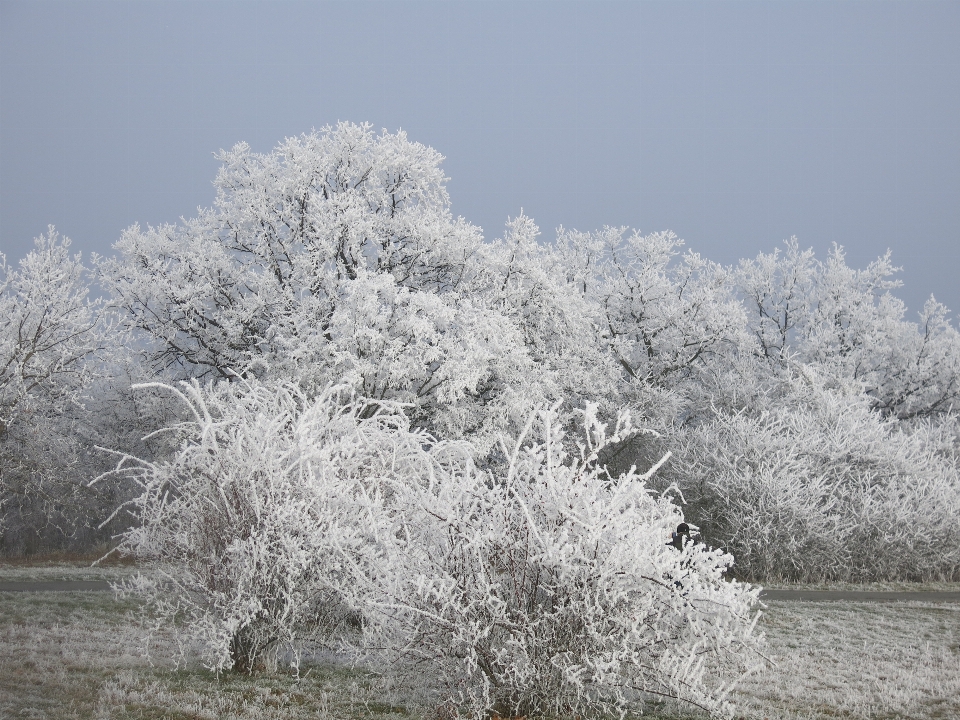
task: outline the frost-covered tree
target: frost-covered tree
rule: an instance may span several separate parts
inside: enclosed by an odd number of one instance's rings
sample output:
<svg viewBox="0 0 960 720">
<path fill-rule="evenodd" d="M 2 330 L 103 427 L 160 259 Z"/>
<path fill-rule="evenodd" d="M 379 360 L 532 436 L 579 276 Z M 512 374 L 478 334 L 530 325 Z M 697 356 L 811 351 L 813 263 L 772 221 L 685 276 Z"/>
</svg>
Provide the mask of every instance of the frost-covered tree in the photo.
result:
<svg viewBox="0 0 960 720">
<path fill-rule="evenodd" d="M 101 301 L 91 299 L 80 256 L 69 255 L 70 240 L 59 235 L 51 225 L 47 234 L 35 239 L 35 248 L 13 269 L 0 252 L 0 436 L 21 416 L 42 402 L 53 408 L 60 409 L 79 402 L 81 392 L 93 375 L 95 366 L 87 361 L 106 346 L 101 322 Z"/>
<path fill-rule="evenodd" d="M 461 416 L 490 400 L 490 388 L 518 381 L 512 374 L 515 328 L 474 292 L 475 258 L 481 239 L 479 228 L 451 215 L 439 152 L 408 140 L 404 133 L 376 135 L 368 125 L 341 124 L 285 141 L 269 154 L 257 154 L 243 143 L 218 156 L 223 164 L 215 182 L 217 194 L 215 206 L 178 225 L 127 229 L 116 247 L 121 257 L 101 262 L 103 282 L 134 325 L 151 340 L 156 368 L 175 368 L 184 376 L 283 378 L 317 388 L 332 380 L 349 382 L 366 397 L 401 401 L 429 407 L 419 414 L 424 423 L 434 419 L 436 406 L 458 407 Z M 446 426 L 475 422 L 453 413 Z"/>
<path fill-rule="evenodd" d="M 931 298 L 919 314 L 919 323 L 905 321 L 906 307 L 890 291 L 899 286 L 889 252 L 860 271 L 847 266 L 843 249 L 835 245 L 825 262 L 818 261 L 811 250 L 801 251 L 795 238 L 787 241 L 784 253 L 761 254 L 754 260 L 742 260 L 736 276 L 746 306 L 749 325 L 765 357 L 783 365 L 798 362 L 815 365 L 823 372 L 859 383 L 871 399 L 873 408 L 904 420 L 949 412 L 960 399 L 960 336 L 947 319 L 948 310 Z"/>
<path fill-rule="evenodd" d="M 123 258 L 103 263 L 105 281 L 139 328 L 157 341 L 156 362 L 184 367 L 191 375 L 229 377 L 236 373 L 263 373 L 278 364 L 316 359 L 344 291 L 361 276 L 388 272 L 399 287 L 418 290 L 448 290 L 457 288 L 480 238 L 476 228 L 451 216 L 438 152 L 407 140 L 403 133 L 375 135 L 369 127 L 344 124 L 287 140 L 270 154 L 255 153 L 244 143 L 218 155 L 223 164 L 215 182 L 217 195 L 214 207 L 179 225 L 127 229 L 116 248 Z"/>
<path fill-rule="evenodd" d="M 522 363 L 518 367 L 523 383 L 513 392 L 512 424 L 501 427 L 515 433 L 523 424 L 532 404 L 552 405 L 560 401 L 567 412 L 588 402 L 598 402 L 607 416 L 613 416 L 622 403 L 619 382 L 621 370 L 606 351 L 597 331 L 600 320 L 599 306 L 586 292 L 581 279 L 574 272 L 578 260 L 564 244 L 539 242 L 539 229 L 529 217 L 522 215 L 508 220 L 504 237 L 481 247 L 482 269 L 478 277 L 478 292 L 518 329 L 516 340 L 522 350 Z"/>
<path fill-rule="evenodd" d="M 751 351 L 752 341 L 747 332 L 742 306 L 733 292 L 729 271 L 691 252 L 679 253 L 683 243 L 670 232 L 645 235 L 622 228 L 607 228 L 595 233 L 561 230 L 558 235 L 556 255 L 563 261 L 568 293 L 582 295 L 592 334 L 594 360 L 587 367 L 610 367 L 604 374 L 620 376 L 616 381 L 600 387 L 607 396 L 606 405 L 627 402 L 640 414 L 659 424 L 686 420 L 700 412 L 715 388 L 716 378 L 739 353 Z M 593 399 L 604 403 L 600 392 Z"/>
<path fill-rule="evenodd" d="M 70 241 L 50 227 L 47 234 L 36 238 L 34 248 L 13 268 L 0 253 L 0 484 L 2 551 L 23 552 L 43 545 L 69 543 L 85 525 L 84 517 L 99 500 L 83 489 L 84 475 L 96 466 L 92 447 L 98 434 L 85 407 L 93 383 L 108 375 L 104 365 L 112 345 L 123 337 L 103 311 L 102 301 L 89 298 L 89 284 L 79 255 L 70 255 Z"/>
<path fill-rule="evenodd" d="M 682 243 L 671 232 L 643 236 L 635 232 L 623 239 L 621 229 L 605 231 L 605 249 L 609 259 L 602 267 L 603 277 L 598 299 L 602 305 L 606 326 L 604 334 L 610 349 L 629 377 L 653 385 L 667 384 L 674 378 L 696 373 L 699 367 L 738 346 L 742 341 L 743 323 L 742 312 L 734 297 L 728 294 L 729 280 L 724 268 L 691 252 L 677 258 Z"/>
<path fill-rule="evenodd" d="M 816 265 L 813 250 L 800 251 L 796 237 L 785 242 L 785 249 L 782 254 L 779 248 L 769 254 L 760 253 L 755 260 L 741 260 L 736 277 L 742 294 L 750 328 L 764 357 L 785 362 L 799 328 L 805 328 L 815 299 L 814 292 Z"/>
<path fill-rule="evenodd" d="M 960 408 L 960 333 L 950 321 L 948 308 L 931 297 L 920 312 L 918 323 L 900 322 L 890 329 L 890 341 L 871 369 L 869 380 L 875 407 L 885 413 L 906 420 L 950 414 L 956 415 Z"/>
</svg>

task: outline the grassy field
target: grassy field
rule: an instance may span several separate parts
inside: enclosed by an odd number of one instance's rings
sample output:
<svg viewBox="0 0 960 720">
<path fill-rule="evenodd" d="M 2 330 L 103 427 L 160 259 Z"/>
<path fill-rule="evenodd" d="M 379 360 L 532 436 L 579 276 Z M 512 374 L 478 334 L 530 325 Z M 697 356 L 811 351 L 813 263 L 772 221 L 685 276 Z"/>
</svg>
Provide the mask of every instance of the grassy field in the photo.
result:
<svg viewBox="0 0 960 720">
<path fill-rule="evenodd" d="M 0 593 L 0 717 L 61 720 L 137 718 L 159 720 L 310 718 L 413 718 L 436 716 L 401 688 L 385 687 L 376 676 L 331 663 L 304 667 L 299 678 L 283 673 L 252 678 L 225 676 L 219 679 L 197 666 L 175 667 L 176 645 L 172 632 L 159 633 L 149 661 L 143 655 L 143 636 L 133 604 L 116 600 L 111 593 L 62 592 L 58 593 Z M 815 603 L 771 602 L 760 624 L 768 639 L 767 652 L 772 662 L 766 673 L 746 681 L 736 698 L 744 718 L 897 718 L 960 719 L 960 605 L 920 603 Z M 0 566 L 0 580 L 114 579 L 132 571 L 124 567 L 95 568 L 59 563 L 40 567 Z M 665 708 L 655 717 L 678 717 Z M 935 589 L 959 590 L 956 584 Z"/>
</svg>

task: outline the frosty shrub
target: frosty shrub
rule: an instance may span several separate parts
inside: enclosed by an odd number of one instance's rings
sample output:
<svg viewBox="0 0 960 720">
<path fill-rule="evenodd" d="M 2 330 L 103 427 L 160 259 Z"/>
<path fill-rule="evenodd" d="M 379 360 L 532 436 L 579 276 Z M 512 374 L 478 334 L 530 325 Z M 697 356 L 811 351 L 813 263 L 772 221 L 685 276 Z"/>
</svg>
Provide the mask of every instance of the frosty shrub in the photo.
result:
<svg viewBox="0 0 960 720">
<path fill-rule="evenodd" d="M 475 468 L 467 443 L 443 442 L 411 429 L 401 407 L 358 399 L 342 386 L 329 388 L 312 400 L 288 385 L 248 383 L 206 385 L 186 383 L 167 388 L 185 401 L 193 418 L 166 431 L 179 435 L 178 449 L 168 460 L 149 462 L 123 456 L 117 471 L 139 480 L 144 492 L 129 507 L 140 523 L 124 535 L 120 551 L 134 554 L 154 570 L 126 588 L 143 595 L 158 622 L 176 624 L 185 642 L 198 644 L 209 668 L 250 672 L 273 665 L 285 649 L 296 665 L 306 641 L 335 641 L 416 682 L 433 702 L 470 716 L 572 714 L 593 716 L 639 709 L 653 696 L 666 696 L 724 715 L 729 690 L 754 664 L 757 589 L 722 579 L 732 557 L 696 544 L 679 551 L 666 543 L 683 515 L 667 496 L 654 497 L 644 483 L 656 468 L 612 478 L 596 462 L 600 452 L 634 433 L 625 414 L 609 438 L 592 405 L 584 413 L 585 436 L 576 454 L 568 457 L 556 410 L 533 412 L 524 432 L 506 452 L 503 475 L 492 476 Z"/>
<path fill-rule="evenodd" d="M 412 677 L 429 677 L 440 693 L 433 700 L 477 718 L 491 711 L 502 716 L 601 716 L 639 709 L 654 696 L 665 696 L 723 715 L 730 711 L 726 693 L 755 664 L 754 609 L 759 589 L 722 579 L 732 557 L 698 543 L 679 551 L 667 544 L 671 532 L 682 519 L 681 510 L 666 497 L 653 497 L 644 482 L 657 468 L 610 477 L 596 462 L 600 450 L 631 435 L 628 415 L 621 416 L 612 437 L 597 419 L 593 405 L 584 412 L 585 435 L 577 455 L 567 457 L 556 411 L 539 411 L 507 454 L 510 463 L 503 476 L 435 474 L 429 484 L 398 483 L 391 498 L 393 525 L 380 535 L 394 545 L 386 554 L 395 570 L 355 589 L 371 622 L 369 643 L 390 649 L 394 667 L 410 669 Z"/>
<path fill-rule="evenodd" d="M 736 573 L 742 578 L 802 580 L 842 579 L 855 581 L 957 579 L 960 575 L 960 482 L 956 462 L 947 450 L 951 442 L 931 424 L 910 430 L 870 409 L 868 396 L 827 386 L 807 367 L 796 377 L 792 388 L 767 408 L 757 413 L 718 411 L 714 420 L 677 437 L 678 459 L 673 471 L 708 541 L 724 546 L 737 558 Z"/>
<path fill-rule="evenodd" d="M 124 535 L 118 551 L 138 557 L 151 571 L 125 588 L 145 598 L 150 613 L 161 624 L 177 623 L 187 644 L 198 644 L 206 666 L 245 672 L 274 665 L 280 652 L 291 651 L 296 665 L 303 640 L 329 636 L 342 626 L 360 623 L 342 603 L 338 588 L 348 584 L 353 570 L 372 576 L 363 559 L 376 559 L 375 516 L 368 522 L 362 515 L 383 506 L 379 488 L 385 478 L 411 479 L 429 471 L 425 436 L 408 431 L 405 416 L 389 404 L 372 405 L 354 398 L 345 387 L 331 387 L 311 400 L 289 385 L 181 383 L 178 387 L 161 386 L 178 395 L 191 410 L 192 419 L 165 431 L 179 435 L 178 449 L 169 460 L 149 462 L 124 455 L 116 471 L 141 483 L 142 494 L 122 509 L 132 512 L 139 524 Z"/>
</svg>

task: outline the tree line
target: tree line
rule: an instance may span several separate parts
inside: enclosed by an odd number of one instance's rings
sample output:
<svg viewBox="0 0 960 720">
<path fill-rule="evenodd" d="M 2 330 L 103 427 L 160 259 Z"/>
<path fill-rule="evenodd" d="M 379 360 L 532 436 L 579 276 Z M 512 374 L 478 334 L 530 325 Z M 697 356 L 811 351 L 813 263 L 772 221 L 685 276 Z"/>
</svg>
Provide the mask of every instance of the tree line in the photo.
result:
<svg viewBox="0 0 960 720">
<path fill-rule="evenodd" d="M 725 713 L 722 666 L 742 669 L 750 635 L 750 586 L 718 579 L 960 580 L 959 469 L 960 335 L 933 297 L 913 321 L 893 293 L 898 284 L 889 252 L 859 271 L 848 266 L 841 246 L 820 259 L 792 238 L 774 252 L 724 267 L 688 250 L 672 232 L 645 234 L 618 226 L 585 233 L 562 228 L 546 243 L 532 219 L 520 214 L 495 241 L 451 211 L 439 153 L 404 136 L 345 122 L 284 141 L 266 155 L 241 144 L 220 154 L 214 204 L 181 223 L 124 230 L 111 255 L 84 264 L 52 227 L 17 266 L 0 263 L 0 455 L 3 554 L 112 546 L 168 569 L 161 584 L 139 586 L 160 613 L 182 614 L 211 667 L 252 670 L 287 648 L 296 654 L 302 630 L 385 648 L 435 672 L 436 688 L 462 682 L 457 702 L 506 714 L 617 710 L 639 693 L 661 693 Z M 702 541 L 678 553 L 666 546 L 671 527 L 685 519 Z M 689 664 L 709 648 L 710 662 Z"/>
<path fill-rule="evenodd" d="M 603 418 L 628 408 L 660 437 L 634 442 L 614 458 L 623 470 L 669 448 L 674 458 L 658 473 L 665 485 L 676 484 L 710 543 L 735 549 L 744 576 L 953 576 L 957 571 L 958 532 L 939 515 L 956 510 L 956 408 L 960 385 L 960 340 L 944 306 L 930 298 L 914 322 L 892 292 L 898 285 L 889 252 L 860 271 L 849 267 L 839 246 L 823 261 L 791 239 L 779 249 L 727 268 L 700 257 L 669 232 L 642 235 L 623 227 L 583 233 L 560 228 L 553 242 L 543 242 L 534 221 L 524 216 L 509 220 L 502 238 L 486 242 L 479 228 L 452 214 L 439 152 L 397 135 L 344 123 L 283 142 L 271 154 L 257 154 L 243 143 L 221 154 L 214 206 L 179 224 L 127 229 L 115 245 L 116 255 L 84 265 L 52 227 L 18 265 L 0 265 L 0 436 L 3 445 L 4 552 L 103 540 L 91 527 L 129 488 L 87 485 L 110 461 L 97 447 L 144 455 L 162 451 L 142 439 L 179 410 L 157 392 L 129 390 L 136 381 L 284 381 L 313 394 L 331 383 L 346 383 L 364 397 L 401 403 L 413 426 L 439 438 L 470 440 L 481 463 L 495 462 L 497 438 L 516 435 L 531 408 L 559 405 L 564 416 L 595 402 Z M 898 554 L 919 543 L 930 554 L 922 558 Z M 93 299 L 91 282 L 105 291 Z"/>
</svg>

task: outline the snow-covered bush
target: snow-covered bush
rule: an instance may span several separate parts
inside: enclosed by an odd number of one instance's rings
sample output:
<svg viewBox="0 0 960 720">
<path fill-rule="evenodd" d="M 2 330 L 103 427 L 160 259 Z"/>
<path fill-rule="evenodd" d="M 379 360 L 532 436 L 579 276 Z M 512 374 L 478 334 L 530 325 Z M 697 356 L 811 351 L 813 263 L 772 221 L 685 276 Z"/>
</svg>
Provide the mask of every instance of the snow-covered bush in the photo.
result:
<svg viewBox="0 0 960 720">
<path fill-rule="evenodd" d="M 753 627 L 758 589 L 722 579 L 732 557 L 697 543 L 679 552 L 668 544 L 670 533 L 683 518 L 680 509 L 665 496 L 653 497 L 645 482 L 657 467 L 612 478 L 597 463 L 598 454 L 612 443 L 621 442 L 633 432 L 625 414 L 610 438 L 590 405 L 584 414 L 585 434 L 577 456 L 567 457 L 556 409 L 532 414 L 525 433 L 505 452 L 511 460 L 503 476 L 435 474 L 428 483 L 394 483 L 390 532 L 383 532 L 392 571 L 355 586 L 356 605 L 366 607 L 374 646 L 389 648 L 396 667 L 430 679 L 438 690 L 434 700 L 480 718 L 490 711 L 506 716 L 602 716 L 640 709 L 653 696 L 670 697 L 723 715 L 730 709 L 725 697 L 736 681 L 755 664 Z"/>
<path fill-rule="evenodd" d="M 189 640 L 198 643 L 205 662 L 211 668 L 248 672 L 275 662 L 279 652 L 300 650 L 302 640 L 330 635 L 340 624 L 358 621 L 342 603 L 340 589 L 349 586 L 354 573 L 376 558 L 376 536 L 385 481 L 393 477 L 409 483 L 430 474 L 432 462 L 425 435 L 408 431 L 408 422 L 396 406 L 356 400 L 345 386 L 334 386 L 311 399 L 291 385 L 253 383 L 200 386 L 188 383 L 165 387 L 185 401 L 193 417 L 165 431 L 179 435 L 179 447 L 170 459 L 151 462 L 124 456 L 114 472 L 140 482 L 142 494 L 120 510 L 132 512 L 139 524 L 124 534 L 119 552 L 133 554 L 151 570 L 127 589 L 146 598 L 149 609 L 160 623 L 181 623 Z"/>
<path fill-rule="evenodd" d="M 653 497 L 644 482 L 655 469 L 610 478 L 596 462 L 600 451 L 634 433 L 625 415 L 610 438 L 591 405 L 584 414 L 586 434 L 577 457 L 566 457 L 555 410 L 532 414 L 525 434 L 506 450 L 510 459 L 503 477 L 478 471 L 467 444 L 438 441 L 410 427 L 399 407 L 356 399 L 345 386 L 331 387 L 312 400 L 289 385 L 250 384 L 171 387 L 192 409 L 193 419 L 167 431 L 180 434 L 180 448 L 169 461 L 145 462 L 124 456 L 118 469 L 143 483 L 143 494 L 129 507 L 141 522 L 124 536 L 120 551 L 135 554 L 156 571 L 127 588 L 145 595 L 159 622 L 175 624 L 200 645 L 209 667 L 250 672 L 273 661 L 286 648 L 295 661 L 306 640 L 340 640 L 370 659 L 386 657 L 391 668 L 424 685 L 435 701 L 479 718 L 487 712 L 592 715 L 636 709 L 652 696 L 668 696 L 724 715 L 728 691 L 753 664 L 756 589 L 721 577 L 732 557 L 698 544 L 677 552 L 667 541 L 683 515 L 668 497 Z"/>
<path fill-rule="evenodd" d="M 845 387 L 816 374 L 810 366 L 797 366 L 795 375 L 777 397 L 767 398 L 766 406 L 734 412 L 717 409 L 714 420 L 676 435 L 677 458 L 671 472 L 690 504 L 686 510 L 697 521 L 708 541 L 726 548 L 737 558 L 736 571 L 741 578 L 802 580 L 957 579 L 960 575 L 960 477 L 952 448 L 953 439 L 935 424 L 908 429 L 870 409 L 870 400 L 851 382 Z"/>
</svg>

